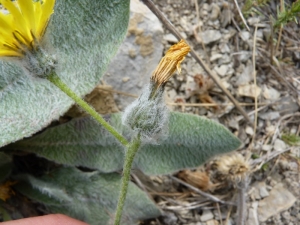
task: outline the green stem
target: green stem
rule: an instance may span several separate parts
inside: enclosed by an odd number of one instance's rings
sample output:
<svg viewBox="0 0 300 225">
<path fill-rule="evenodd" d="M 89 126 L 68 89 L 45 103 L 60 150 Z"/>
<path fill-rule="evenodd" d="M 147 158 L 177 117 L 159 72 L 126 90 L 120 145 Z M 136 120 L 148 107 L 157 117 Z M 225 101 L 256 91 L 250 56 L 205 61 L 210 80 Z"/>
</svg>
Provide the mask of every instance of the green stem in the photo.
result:
<svg viewBox="0 0 300 225">
<path fill-rule="evenodd" d="M 72 91 L 55 73 L 53 73 L 46 78 L 55 85 L 71 98 L 81 107 L 97 121 L 109 132 L 124 146 L 128 145 L 128 141 L 120 134 L 108 123 L 89 105 Z"/>
<path fill-rule="evenodd" d="M 119 225 L 121 219 L 123 207 L 126 199 L 127 191 L 130 178 L 130 174 L 131 168 L 135 155 L 139 148 L 141 144 L 140 134 L 138 136 L 134 138 L 128 146 L 125 156 L 125 159 L 123 169 L 123 176 L 122 180 L 121 189 L 118 202 L 115 218 L 114 225 Z"/>
</svg>

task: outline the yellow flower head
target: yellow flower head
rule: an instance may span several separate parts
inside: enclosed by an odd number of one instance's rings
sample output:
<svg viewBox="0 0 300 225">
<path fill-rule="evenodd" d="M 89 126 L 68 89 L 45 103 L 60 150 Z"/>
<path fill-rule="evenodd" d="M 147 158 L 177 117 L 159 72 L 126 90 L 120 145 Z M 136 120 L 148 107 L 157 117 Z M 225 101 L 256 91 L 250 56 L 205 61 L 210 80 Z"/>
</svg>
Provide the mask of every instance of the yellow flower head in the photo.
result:
<svg viewBox="0 0 300 225">
<path fill-rule="evenodd" d="M 53 10 L 55 2 L 55 0 L 41 0 L 37 1 L 29 0 L 17 0 L 13 2 L 10 0 L 0 0 L 1 5 L 7 10 L 0 10 L 0 56 L 24 56 L 24 51 L 33 49 L 38 43 L 41 38 L 42 38 Z"/>
<path fill-rule="evenodd" d="M 176 70 L 176 68 L 180 74 L 181 70 L 180 64 L 183 61 L 190 50 L 190 48 L 188 44 L 183 40 L 181 40 L 181 41 L 174 45 L 170 47 L 170 48 L 166 53 L 164 57 L 161 60 L 155 71 L 153 73 L 151 79 L 156 85 L 156 87 L 158 87 L 165 84 L 170 78 Z"/>
</svg>

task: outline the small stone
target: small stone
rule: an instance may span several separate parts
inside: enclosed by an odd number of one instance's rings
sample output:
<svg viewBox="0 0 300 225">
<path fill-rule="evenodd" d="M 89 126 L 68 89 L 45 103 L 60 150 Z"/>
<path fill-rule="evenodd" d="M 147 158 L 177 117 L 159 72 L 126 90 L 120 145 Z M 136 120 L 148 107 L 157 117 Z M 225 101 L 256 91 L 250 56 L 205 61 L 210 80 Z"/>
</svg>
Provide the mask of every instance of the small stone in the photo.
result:
<svg viewBox="0 0 300 225">
<path fill-rule="evenodd" d="M 249 207 L 247 222 L 246 224 L 253 225 L 259 225 L 258 217 L 257 212 L 257 210 L 258 202 L 253 202 L 250 208 Z"/>
<path fill-rule="evenodd" d="M 252 136 L 254 133 L 254 131 L 252 127 L 248 126 L 247 126 L 245 130 L 245 131 L 247 134 Z"/>
<path fill-rule="evenodd" d="M 172 34 L 166 34 L 165 36 L 164 34 L 164 38 L 163 36 L 164 40 L 165 40 L 171 43 L 177 43 L 178 41 L 176 37 Z"/>
<path fill-rule="evenodd" d="M 253 80 L 253 67 L 251 63 L 247 63 L 249 64 L 244 68 L 242 72 L 238 77 L 237 82 L 236 80 L 236 85 L 245 85 L 249 83 L 249 82 Z"/>
<path fill-rule="evenodd" d="M 177 95 L 177 94 L 176 90 L 172 89 L 168 91 L 167 90 L 167 94 L 171 101 L 173 101 Z"/>
<path fill-rule="evenodd" d="M 218 30 L 207 30 L 201 33 L 202 42 L 205 44 L 209 44 L 217 41 L 221 39 L 222 36 L 220 31 Z"/>
<path fill-rule="evenodd" d="M 210 220 L 206 222 L 206 225 L 219 225 L 219 222 L 216 220 Z"/>
<path fill-rule="evenodd" d="M 277 104 L 274 105 L 274 110 L 279 111 L 284 114 L 289 114 L 294 113 L 299 111 L 299 106 L 296 101 L 295 101 L 293 97 L 289 96 L 285 96 L 287 97 L 282 97 Z"/>
<path fill-rule="evenodd" d="M 225 211 L 221 211 L 221 215 L 220 215 L 218 210 L 213 210 L 214 218 L 217 220 L 223 220 L 227 218 L 227 212 Z"/>
<path fill-rule="evenodd" d="M 269 192 L 267 190 L 266 186 L 263 186 L 259 188 L 259 191 L 261 198 L 265 198 L 265 197 L 269 196 Z"/>
<path fill-rule="evenodd" d="M 213 213 L 209 210 L 204 210 L 200 218 L 201 221 L 203 222 L 213 219 L 214 217 Z"/>
<path fill-rule="evenodd" d="M 252 55 L 252 53 L 248 51 L 240 51 L 238 55 L 238 60 L 241 62 L 247 62 L 248 58 L 249 60 Z"/>
<path fill-rule="evenodd" d="M 208 11 L 209 7 L 210 6 L 206 3 L 204 3 L 202 7 L 203 12 L 204 11 Z"/>
<path fill-rule="evenodd" d="M 220 13 L 220 8 L 217 4 L 213 3 L 211 6 L 211 8 L 210 19 L 214 21 L 215 20 L 219 17 Z"/>
<path fill-rule="evenodd" d="M 270 112 L 264 113 L 258 115 L 258 117 L 264 120 L 270 120 L 268 121 L 274 120 L 280 118 L 280 116 L 279 112 L 272 112 L 274 111 Z"/>
<path fill-rule="evenodd" d="M 265 40 L 269 41 L 271 34 L 271 30 L 269 29 L 264 29 L 263 31 L 263 35 L 265 39 Z"/>
<path fill-rule="evenodd" d="M 244 41 L 248 41 L 249 40 L 251 36 L 250 32 L 246 31 L 241 31 L 240 34 L 241 39 Z"/>
<path fill-rule="evenodd" d="M 263 95 L 266 99 L 271 100 L 275 100 L 279 99 L 280 95 L 280 92 L 273 88 L 269 87 L 268 88 L 265 84 L 264 88 Z"/>
<path fill-rule="evenodd" d="M 231 53 L 230 50 L 229 46 L 225 43 L 221 43 L 219 46 L 219 49 L 221 53 Z"/>
<path fill-rule="evenodd" d="M 220 17 L 220 21 L 221 23 L 223 28 L 225 28 L 229 23 L 230 25 L 233 16 L 232 15 L 232 10 L 231 12 L 229 4 L 225 1 L 223 2 L 223 6 Z"/>
<path fill-rule="evenodd" d="M 224 54 L 220 60 L 217 62 L 220 64 L 227 64 L 231 62 L 233 60 L 231 58 L 228 54 Z"/>
<path fill-rule="evenodd" d="M 225 220 L 221 221 L 224 223 L 222 224 L 230 225 L 234 225 L 235 224 L 231 218 L 227 219 L 229 220 Z M 226 224 L 226 222 L 227 222 L 227 223 Z"/>
<path fill-rule="evenodd" d="M 281 214 L 284 219 L 288 221 L 290 221 L 291 217 L 290 213 L 287 211 L 286 211 Z"/>
<path fill-rule="evenodd" d="M 286 145 L 285 142 L 279 139 L 276 139 L 274 143 L 274 150 L 278 151 L 282 151 L 286 149 Z"/>
<path fill-rule="evenodd" d="M 128 54 L 130 57 L 130 58 L 134 59 L 136 57 L 137 53 L 135 49 L 129 49 Z"/>
<path fill-rule="evenodd" d="M 212 62 L 218 59 L 222 58 L 223 55 L 221 54 L 213 54 L 210 58 L 211 63 Z"/>
<path fill-rule="evenodd" d="M 261 88 L 257 86 L 255 88 L 255 85 L 253 84 L 250 84 L 246 85 L 242 85 L 238 87 L 238 93 L 240 96 L 244 96 L 254 98 L 255 96 L 257 97 L 259 96 L 261 92 Z M 256 92 L 255 90 L 256 89 Z"/>
<path fill-rule="evenodd" d="M 270 145 L 262 145 L 262 149 L 263 151 L 267 151 L 267 152 L 271 150 L 272 148 L 272 146 Z"/>
<path fill-rule="evenodd" d="M 229 127 L 234 129 L 239 130 L 239 124 L 237 120 L 232 119 L 232 120 L 229 121 L 228 124 Z"/>
<path fill-rule="evenodd" d="M 256 200 L 260 200 L 261 198 L 259 191 L 256 187 L 252 195 L 252 197 Z"/>
<path fill-rule="evenodd" d="M 249 25 L 253 26 L 254 25 L 258 24 L 260 22 L 260 18 L 258 17 L 250 17 L 247 21 Z"/>
<path fill-rule="evenodd" d="M 168 212 L 168 211 L 164 213 L 163 222 L 167 224 L 176 224 L 177 222 L 177 216 L 172 212 Z"/>
<path fill-rule="evenodd" d="M 214 69 L 218 74 L 219 75 L 223 77 L 227 74 L 228 68 L 228 66 L 226 65 L 222 65 L 219 67 L 215 67 Z"/>
<path fill-rule="evenodd" d="M 128 82 L 130 79 L 130 77 L 123 77 L 122 80 L 124 83 Z"/>
<path fill-rule="evenodd" d="M 295 203 L 296 199 L 296 197 L 281 183 L 279 183 L 273 188 L 268 197 L 265 198 L 259 202 L 258 213 L 258 217 L 260 222 L 264 222 L 269 218 L 283 211 L 287 210 Z"/>
</svg>

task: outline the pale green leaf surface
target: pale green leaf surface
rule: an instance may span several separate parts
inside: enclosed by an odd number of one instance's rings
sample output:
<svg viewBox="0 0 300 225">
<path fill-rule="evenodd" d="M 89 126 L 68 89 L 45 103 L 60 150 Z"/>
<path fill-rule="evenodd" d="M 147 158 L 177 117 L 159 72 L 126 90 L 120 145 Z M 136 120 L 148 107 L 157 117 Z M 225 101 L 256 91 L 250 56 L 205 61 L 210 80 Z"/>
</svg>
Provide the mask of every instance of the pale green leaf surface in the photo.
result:
<svg viewBox="0 0 300 225">
<path fill-rule="evenodd" d="M 105 71 L 110 60 L 114 55 L 126 32 L 129 15 L 129 0 L 57 0 L 53 14 L 44 39 L 41 45 L 56 56 L 58 63 L 56 71 L 60 78 L 74 91 L 79 95 L 83 96 L 90 92 L 99 82 L 102 75 Z M 29 72 L 22 68 L 21 63 L 11 59 L 2 59 L 0 65 L 0 147 L 22 138 L 30 136 L 46 126 L 65 112 L 73 103 L 73 101 L 47 80 L 32 77 Z"/>
<path fill-rule="evenodd" d="M 204 163 L 210 157 L 237 149 L 241 143 L 233 134 L 220 124 L 202 117 L 189 114 L 171 112 L 169 124 L 169 133 L 168 138 L 154 145 L 148 144 L 143 145 L 137 154 L 134 163 L 134 167 L 140 169 L 147 174 L 166 174 L 174 172 L 184 168 L 191 168 L 196 167 Z M 23 150 L 36 153 L 38 155 L 63 164 L 88 167 L 97 169 L 103 172 L 112 172 L 122 169 L 124 152 L 123 147 L 105 130 L 93 120 L 88 118 L 80 118 L 59 126 L 51 128 L 40 134 L 27 140 L 21 141 L 8 147 L 14 149 Z M 110 123 L 121 132 L 128 135 L 128 131 L 121 125 L 120 118 L 120 114 L 113 114 L 110 119 Z"/>
<path fill-rule="evenodd" d="M 0 152 L 0 182 L 1 182 L 7 178 L 10 174 L 12 170 L 12 160 L 10 156 L 2 152 Z"/>
<path fill-rule="evenodd" d="M 61 168 L 50 173 L 39 179 L 29 175 L 25 175 L 16 177 L 24 181 L 14 187 L 20 192 L 28 197 L 45 205 L 52 213 L 62 213 L 86 222 L 92 225 L 96 224 L 103 225 L 107 224 L 113 217 L 117 204 L 121 181 L 121 176 L 118 174 L 101 174 L 98 172 L 82 172 L 74 168 Z M 137 223 L 138 220 L 143 220 L 159 216 L 160 212 L 153 202 L 139 189 L 131 182 L 129 186 L 125 206 L 123 212 L 123 219 L 121 224 L 130 225 Z"/>
</svg>

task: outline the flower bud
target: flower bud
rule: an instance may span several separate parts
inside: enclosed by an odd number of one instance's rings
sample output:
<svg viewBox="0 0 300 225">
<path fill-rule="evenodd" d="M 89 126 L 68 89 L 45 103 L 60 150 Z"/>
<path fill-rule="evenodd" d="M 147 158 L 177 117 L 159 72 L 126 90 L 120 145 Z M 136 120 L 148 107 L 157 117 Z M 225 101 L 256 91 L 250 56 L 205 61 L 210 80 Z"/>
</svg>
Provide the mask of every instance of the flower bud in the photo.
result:
<svg viewBox="0 0 300 225">
<path fill-rule="evenodd" d="M 166 135 L 168 118 L 169 113 L 163 99 L 163 88 L 161 87 L 156 90 L 155 98 L 151 96 L 154 87 L 154 83 L 150 83 L 144 90 L 140 97 L 125 109 L 122 119 L 123 124 L 129 127 L 135 134 L 140 134 L 142 139 L 148 141 L 155 140 L 159 137 Z"/>
<path fill-rule="evenodd" d="M 126 108 L 122 118 L 123 124 L 131 128 L 135 133 L 140 135 L 142 139 L 147 140 L 155 140 L 159 137 L 166 135 L 168 128 L 167 130 L 168 117 L 169 113 L 163 99 L 163 93 L 164 87 L 166 83 L 176 70 L 181 71 L 180 64 L 184 59 L 190 48 L 187 43 L 183 39 L 180 42 L 170 47 L 166 54 L 162 59 L 156 69 L 153 73 L 151 78 L 150 83 L 138 99 Z"/>
<path fill-rule="evenodd" d="M 35 47 L 37 48 L 31 50 L 27 50 L 24 55 L 24 60 L 25 64 L 24 66 L 29 72 L 35 76 L 42 78 L 45 78 L 53 73 L 56 67 L 57 63 L 57 62 L 54 56 L 50 54 L 39 46 Z"/>
</svg>

